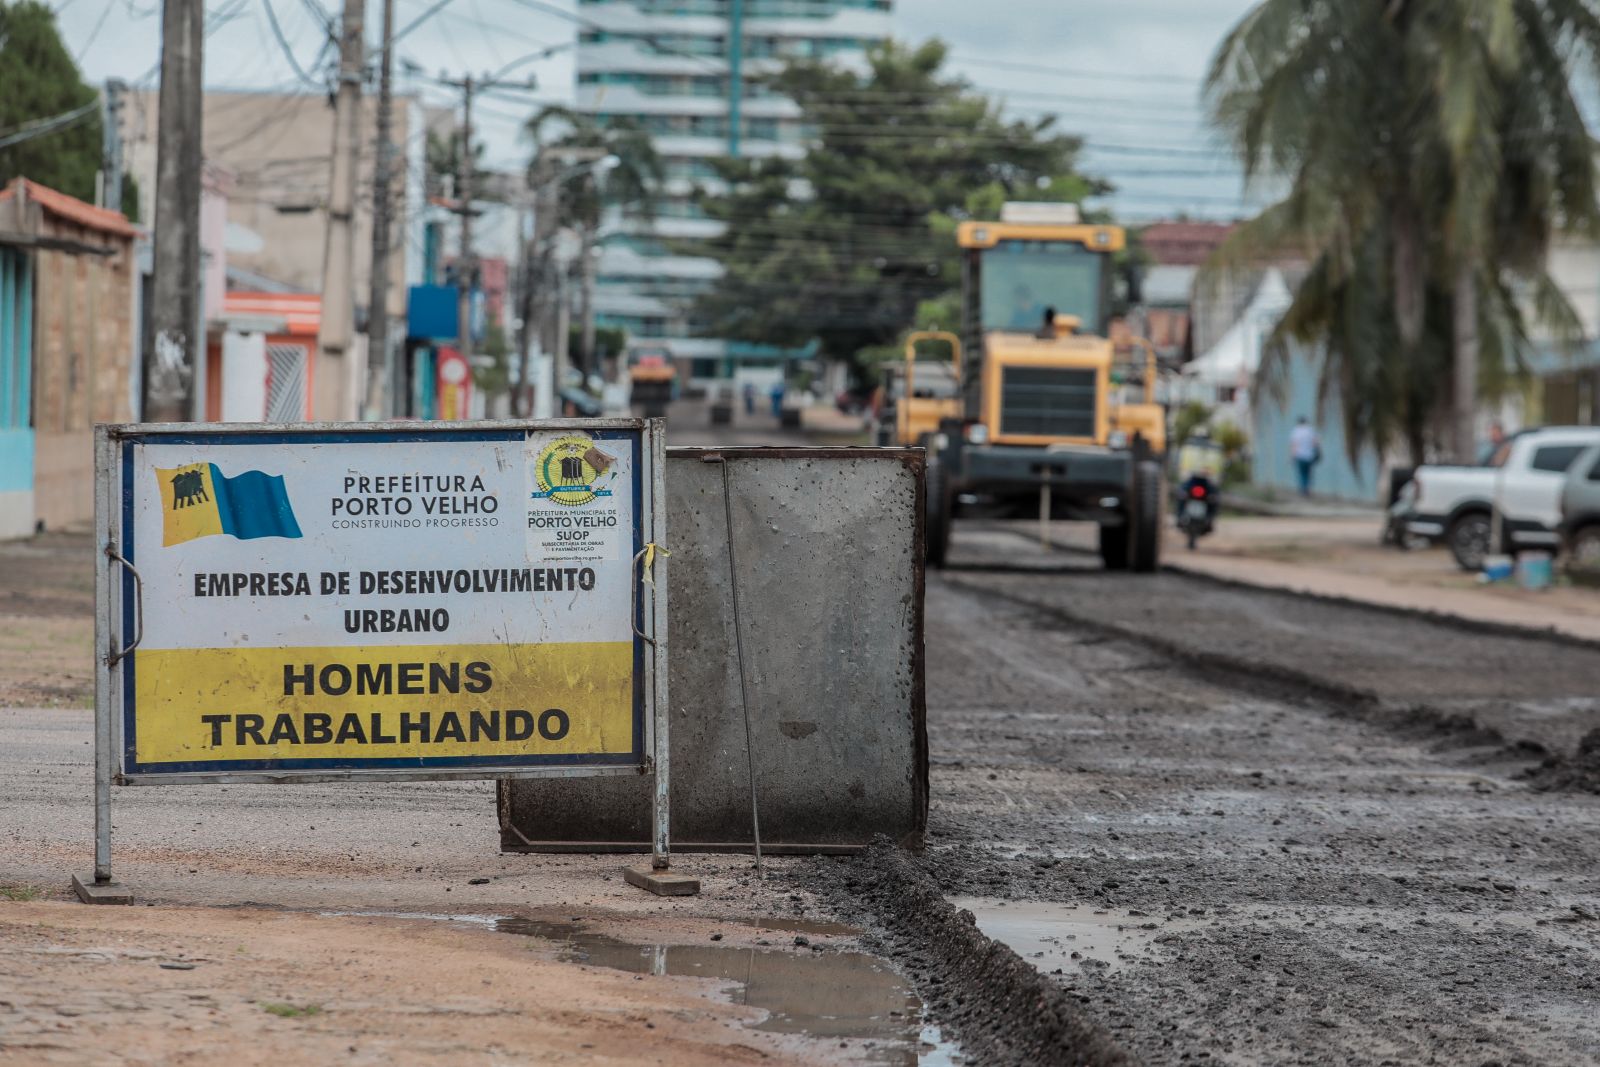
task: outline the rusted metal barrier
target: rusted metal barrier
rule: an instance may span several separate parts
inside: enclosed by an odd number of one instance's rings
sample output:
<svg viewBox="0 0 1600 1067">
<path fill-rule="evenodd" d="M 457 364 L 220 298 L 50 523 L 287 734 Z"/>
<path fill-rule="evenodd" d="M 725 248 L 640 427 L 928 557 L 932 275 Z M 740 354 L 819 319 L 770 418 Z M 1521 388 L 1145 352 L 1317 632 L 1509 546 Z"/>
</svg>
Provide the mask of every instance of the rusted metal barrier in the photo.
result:
<svg viewBox="0 0 1600 1067">
<path fill-rule="evenodd" d="M 859 849 L 878 833 L 912 845 L 920 842 L 927 814 L 927 754 L 924 699 L 922 498 L 924 453 L 918 448 L 669 448 L 666 471 L 669 602 L 669 671 L 673 847 L 721 852 L 752 848 L 751 777 L 756 782 L 762 848 L 768 852 L 838 852 Z M 501 782 L 498 791 L 502 846 L 506 851 L 630 851 L 647 847 L 648 779 L 612 779 Z M 737 638 L 741 637 L 749 720 L 748 747 Z"/>
</svg>

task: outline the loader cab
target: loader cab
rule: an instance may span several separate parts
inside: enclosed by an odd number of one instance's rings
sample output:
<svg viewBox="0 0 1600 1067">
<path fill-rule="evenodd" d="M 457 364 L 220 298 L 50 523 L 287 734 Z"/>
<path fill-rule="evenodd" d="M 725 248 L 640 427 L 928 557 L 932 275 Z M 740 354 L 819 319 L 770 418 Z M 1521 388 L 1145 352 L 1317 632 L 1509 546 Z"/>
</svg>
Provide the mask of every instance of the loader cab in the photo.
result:
<svg viewBox="0 0 1600 1067">
<path fill-rule="evenodd" d="M 1053 310 L 1058 320 L 1075 319 L 1077 332 L 1103 336 L 1110 305 L 1108 251 L 1095 250 L 1080 240 L 1079 227 L 1069 227 L 1067 233 L 996 234 L 993 230 L 977 224 L 972 227 L 974 239 L 994 239 L 991 246 L 976 245 L 966 249 L 972 272 L 978 282 L 979 316 L 983 332 L 1039 333 L 1046 309 Z M 1097 227 L 1093 233 L 1110 242 L 1110 229 Z"/>
<path fill-rule="evenodd" d="M 963 414 L 969 425 L 983 425 L 981 435 L 998 444 L 1068 444 L 1119 447 L 1136 434 L 1155 452 L 1165 447 L 1164 414 L 1153 404 L 1154 372 L 1141 351 L 1119 360 L 1108 337 L 1115 255 L 1125 247 L 1125 233 L 1120 227 L 1082 223 L 1074 204 L 1007 204 L 1000 222 L 966 222 L 956 234 L 963 252 L 964 342 L 972 357 L 963 380 Z M 1046 322 L 1046 310 L 1054 311 L 1054 330 Z"/>
</svg>

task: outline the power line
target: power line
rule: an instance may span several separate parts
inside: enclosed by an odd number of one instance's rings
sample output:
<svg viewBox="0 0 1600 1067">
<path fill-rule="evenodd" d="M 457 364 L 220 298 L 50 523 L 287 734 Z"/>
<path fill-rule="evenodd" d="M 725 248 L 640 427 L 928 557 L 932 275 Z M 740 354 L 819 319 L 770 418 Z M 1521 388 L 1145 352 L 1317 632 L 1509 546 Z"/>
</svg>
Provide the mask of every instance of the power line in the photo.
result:
<svg viewBox="0 0 1600 1067">
<path fill-rule="evenodd" d="M 1153 82 L 1199 86 L 1202 80 L 1201 76 L 1166 75 L 1142 72 L 1095 70 L 1068 67 L 1021 63 L 1008 59 L 979 57 L 956 51 L 951 58 L 959 63 L 1049 75 L 1066 79 L 1089 79 L 1143 83 Z"/>
<path fill-rule="evenodd" d="M 333 44 L 337 45 L 338 41 L 333 17 L 314 0 L 301 0 L 302 5 L 310 16 L 322 27 L 327 40 Z"/>
<path fill-rule="evenodd" d="M 84 57 L 99 35 L 116 0 L 107 0 L 98 19 L 84 44 L 75 57 L 75 62 L 81 66 Z"/>
<path fill-rule="evenodd" d="M 294 56 L 291 48 L 278 22 L 271 0 L 261 0 L 272 31 L 285 57 L 299 79 L 306 84 L 319 89 L 325 89 L 323 85 L 312 78 L 304 71 Z"/>
<path fill-rule="evenodd" d="M 96 114 L 100 106 L 98 97 L 78 108 L 53 116 L 26 123 L 14 128 L 14 132 L 6 136 L 0 136 L 0 149 L 6 147 L 68 128 Z"/>
<path fill-rule="evenodd" d="M 454 0 L 437 0 L 421 14 L 414 18 L 392 36 L 389 43 L 391 48 L 403 38 L 453 1 Z"/>
<path fill-rule="evenodd" d="M 1137 97 L 1092 95 L 1006 88 L 970 82 L 967 91 L 987 97 L 1018 97 L 1043 100 L 1057 100 L 1098 106 L 1108 104 L 1130 107 L 1147 107 L 1161 111 L 1169 111 L 1176 106 L 1185 106 L 1200 110 L 1200 104 L 1195 101 L 1176 101 Z M 952 99 L 940 97 L 940 90 L 901 90 L 869 87 L 804 92 L 799 95 L 809 100 L 832 101 L 836 102 L 897 100 L 926 101 L 930 107 L 947 107 L 972 101 L 972 95 Z M 788 94 L 776 92 L 764 99 L 793 100 Z"/>
<path fill-rule="evenodd" d="M 484 33 L 484 42 L 488 49 L 490 55 L 496 64 L 504 63 L 494 38 L 481 28 L 486 24 L 482 22 L 482 13 L 478 5 L 478 0 L 468 0 L 478 20 L 480 31 Z M 463 16 L 462 21 L 472 21 Z"/>
<path fill-rule="evenodd" d="M 544 12 L 575 23 L 587 30 L 599 32 L 609 32 L 608 27 L 544 0 L 512 0 L 512 2 L 529 9 Z M 725 65 L 719 64 L 705 56 L 661 44 L 656 35 L 642 34 L 637 38 L 647 43 L 659 53 L 685 58 L 722 73 Z"/>
</svg>

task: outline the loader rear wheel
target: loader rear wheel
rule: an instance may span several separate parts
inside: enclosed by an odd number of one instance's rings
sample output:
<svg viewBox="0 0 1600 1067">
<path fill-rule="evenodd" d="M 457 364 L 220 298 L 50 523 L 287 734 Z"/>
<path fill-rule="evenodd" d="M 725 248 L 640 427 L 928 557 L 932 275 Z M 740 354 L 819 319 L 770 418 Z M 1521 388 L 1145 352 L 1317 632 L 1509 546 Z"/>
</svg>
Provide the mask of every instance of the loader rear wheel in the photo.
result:
<svg viewBox="0 0 1600 1067">
<path fill-rule="evenodd" d="M 1129 532 L 1132 570 L 1138 573 L 1150 573 L 1159 569 L 1160 561 L 1162 505 L 1162 472 L 1159 463 L 1152 460 L 1140 460 L 1135 466 L 1130 528 Z"/>
</svg>

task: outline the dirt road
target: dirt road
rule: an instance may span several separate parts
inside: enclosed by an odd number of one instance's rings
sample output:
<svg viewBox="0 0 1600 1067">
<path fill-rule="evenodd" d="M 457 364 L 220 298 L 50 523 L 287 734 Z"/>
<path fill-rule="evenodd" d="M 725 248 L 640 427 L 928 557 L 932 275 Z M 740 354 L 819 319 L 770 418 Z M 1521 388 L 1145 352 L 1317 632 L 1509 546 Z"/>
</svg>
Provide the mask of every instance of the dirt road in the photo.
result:
<svg viewBox="0 0 1600 1067">
<path fill-rule="evenodd" d="M 1600 794 L 1585 792 L 1579 748 L 1596 725 L 1600 652 L 1576 643 L 1490 632 L 1172 575 L 1108 576 L 1088 556 L 1041 552 L 1011 530 L 962 528 L 953 567 L 927 583 L 932 814 L 926 854 L 775 863 L 772 882 L 755 883 L 746 858 L 689 858 L 707 890 L 692 904 L 644 897 L 620 882 L 616 858 L 499 856 L 490 787 L 483 783 L 117 790 L 117 869 L 158 907 L 93 910 L 65 903 L 65 877 L 90 859 L 90 714 L 75 707 L 0 709 L 0 777 L 8 783 L 0 841 L 0 1060 L 31 1063 L 174 1059 L 181 1046 L 207 1058 L 306 1060 L 633 1062 L 953 1062 L 949 1049 L 925 1045 L 918 995 L 976 1063 L 1589 1065 L 1600 1061 Z M 16 694 L 84 684 L 70 649 L 30 659 L 25 623 L 0 636 Z M 19 578 L 31 616 L 84 626 L 58 581 Z M 865 942 L 829 920 L 872 923 Z"/>
<path fill-rule="evenodd" d="M 1087 558 L 1040 554 L 1014 533 L 962 528 L 953 568 L 928 582 L 929 713 L 933 808 L 924 876 L 1034 965 L 1082 1018 L 1146 1064 L 1592 1064 L 1600 1061 L 1600 795 L 1534 791 L 1522 777 L 1540 758 L 1521 739 L 1565 752 L 1593 724 L 1600 653 L 1570 645 L 1457 630 L 1395 615 L 1238 590 L 1168 574 L 1144 578 L 1103 574 Z M 852 871 L 848 887 L 826 867 L 817 878 L 847 912 L 856 898 L 881 913 L 913 905 L 869 868 Z M 951 958 L 891 914 L 889 944 L 919 967 Z M 1007 1037 L 963 1010 L 961 993 L 934 988 L 934 1003 L 964 1031 Z"/>
</svg>

